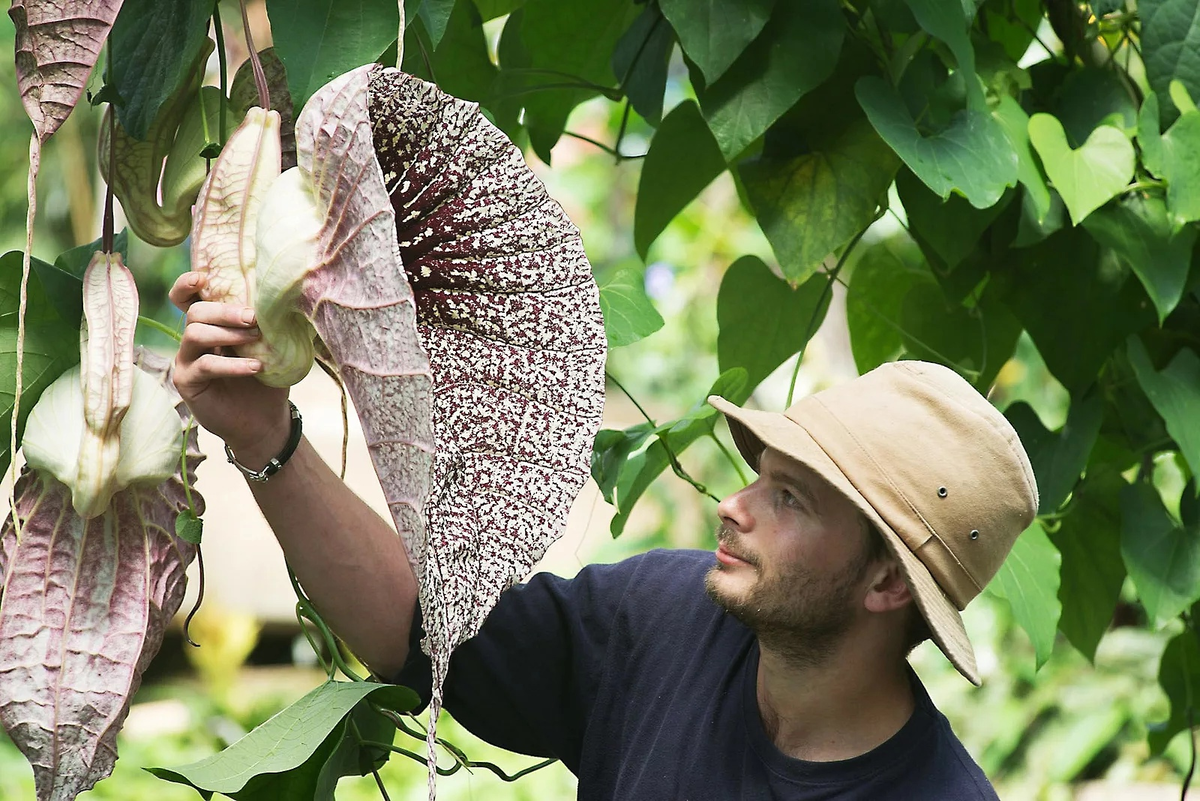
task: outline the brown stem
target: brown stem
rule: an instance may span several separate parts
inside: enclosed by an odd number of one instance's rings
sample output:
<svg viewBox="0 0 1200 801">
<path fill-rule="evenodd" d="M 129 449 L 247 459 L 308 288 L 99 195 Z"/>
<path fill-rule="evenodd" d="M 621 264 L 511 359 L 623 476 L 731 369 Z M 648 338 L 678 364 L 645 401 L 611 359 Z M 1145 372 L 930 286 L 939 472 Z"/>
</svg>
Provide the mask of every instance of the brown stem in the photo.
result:
<svg viewBox="0 0 1200 801">
<path fill-rule="evenodd" d="M 111 180 L 106 183 L 102 235 L 102 250 L 107 254 L 113 253 L 115 234 L 114 198 Z M 110 103 L 109 112 L 109 151 L 108 155 L 109 161 L 108 174 L 110 178 L 116 175 L 115 162 L 115 139 L 116 110 Z"/>
<path fill-rule="evenodd" d="M 270 109 L 270 97 L 265 72 L 263 68 L 253 41 L 247 10 L 246 0 L 239 0 L 245 36 L 249 53 L 249 57 L 260 104 L 263 109 Z"/>
<path fill-rule="evenodd" d="M 184 637 L 188 644 L 194 647 L 200 647 L 198 643 L 193 640 L 190 635 L 190 625 L 192 620 L 199 610 L 204 597 L 205 587 L 205 573 L 201 547 L 198 544 L 196 554 L 199 573 L 198 578 L 198 592 L 196 601 L 192 609 L 186 617 L 183 628 Z"/>
</svg>

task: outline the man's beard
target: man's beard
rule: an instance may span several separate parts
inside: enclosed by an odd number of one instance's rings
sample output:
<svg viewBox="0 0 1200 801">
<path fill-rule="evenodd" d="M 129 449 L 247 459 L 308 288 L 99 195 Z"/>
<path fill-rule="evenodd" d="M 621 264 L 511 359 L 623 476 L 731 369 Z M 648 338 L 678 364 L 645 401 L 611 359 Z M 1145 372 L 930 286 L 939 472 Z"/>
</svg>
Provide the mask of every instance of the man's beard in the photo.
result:
<svg viewBox="0 0 1200 801">
<path fill-rule="evenodd" d="M 747 554 L 735 545 L 732 549 L 757 572 L 757 580 L 749 590 L 740 595 L 734 595 L 718 585 L 717 575 L 723 570 L 719 564 L 713 567 L 706 576 L 706 592 L 712 600 L 757 634 L 761 645 L 783 656 L 798 667 L 816 667 L 827 661 L 852 624 L 855 611 L 854 597 L 856 586 L 871 562 L 866 548 L 858 558 L 834 575 L 823 576 L 798 563 L 765 577 L 762 563 L 756 554 Z M 721 544 L 734 543 L 734 535 L 723 526 L 716 533 Z"/>
</svg>

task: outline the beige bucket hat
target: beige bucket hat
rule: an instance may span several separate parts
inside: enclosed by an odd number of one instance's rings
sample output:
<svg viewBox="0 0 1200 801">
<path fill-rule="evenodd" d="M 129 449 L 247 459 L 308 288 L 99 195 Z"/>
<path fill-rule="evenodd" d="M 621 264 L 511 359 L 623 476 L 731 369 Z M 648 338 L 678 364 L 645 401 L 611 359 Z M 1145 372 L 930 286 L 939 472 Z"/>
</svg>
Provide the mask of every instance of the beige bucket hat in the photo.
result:
<svg viewBox="0 0 1200 801">
<path fill-rule="evenodd" d="M 856 379 L 806 397 L 781 414 L 741 408 L 716 395 L 707 400 L 727 417 L 734 441 L 748 463 L 757 470 L 759 457 L 767 446 L 811 468 L 857 506 L 871 520 L 902 567 L 916 603 L 927 622 L 933 639 L 957 669 L 974 684 L 981 684 L 976 662 L 960 613 L 994 576 L 1020 533 L 1028 527 L 1037 513 L 1038 495 L 1032 467 L 1017 434 L 1001 413 L 954 371 L 942 366 L 918 361 L 888 363 Z"/>
</svg>

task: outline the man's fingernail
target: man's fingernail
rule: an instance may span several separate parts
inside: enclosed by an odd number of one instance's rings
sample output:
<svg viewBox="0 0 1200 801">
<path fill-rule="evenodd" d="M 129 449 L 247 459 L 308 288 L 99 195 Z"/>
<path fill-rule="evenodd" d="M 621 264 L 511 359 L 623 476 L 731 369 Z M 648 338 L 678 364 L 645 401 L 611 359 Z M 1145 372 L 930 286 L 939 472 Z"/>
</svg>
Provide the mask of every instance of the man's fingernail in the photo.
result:
<svg viewBox="0 0 1200 801">
<path fill-rule="evenodd" d="M 188 281 L 188 285 L 195 286 L 199 284 L 200 279 L 200 275 L 198 273 L 194 273 L 189 276 Z"/>
<path fill-rule="evenodd" d="M 255 321 L 255 311 L 251 308 L 245 308 L 242 313 L 242 318 L 245 323 L 250 324 Z"/>
<path fill-rule="evenodd" d="M 261 372 L 263 368 L 262 362 L 257 360 L 251 360 L 248 365 L 251 372 L 256 373 Z"/>
</svg>

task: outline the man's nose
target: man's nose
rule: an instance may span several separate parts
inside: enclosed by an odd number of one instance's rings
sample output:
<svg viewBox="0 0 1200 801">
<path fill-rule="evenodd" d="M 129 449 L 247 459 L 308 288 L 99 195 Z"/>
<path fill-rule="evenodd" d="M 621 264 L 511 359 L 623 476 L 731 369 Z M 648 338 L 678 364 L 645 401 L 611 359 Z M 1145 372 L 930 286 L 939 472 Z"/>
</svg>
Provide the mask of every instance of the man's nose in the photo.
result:
<svg viewBox="0 0 1200 801">
<path fill-rule="evenodd" d="M 718 516 L 726 526 L 736 531 L 746 531 L 753 528 L 754 521 L 749 502 L 750 492 L 753 485 L 727 496 L 719 502 L 717 509 Z"/>
</svg>

